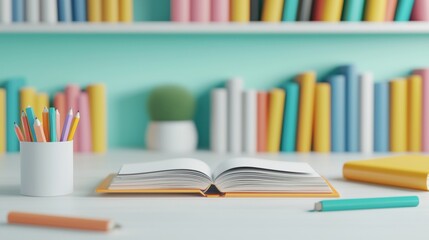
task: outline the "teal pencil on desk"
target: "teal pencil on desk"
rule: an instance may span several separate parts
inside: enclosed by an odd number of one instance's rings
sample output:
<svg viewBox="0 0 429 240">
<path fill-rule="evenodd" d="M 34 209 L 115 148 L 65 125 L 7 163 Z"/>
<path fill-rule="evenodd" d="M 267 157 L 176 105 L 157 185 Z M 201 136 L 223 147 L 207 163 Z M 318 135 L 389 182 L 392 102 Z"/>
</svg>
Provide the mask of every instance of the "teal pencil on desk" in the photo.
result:
<svg viewBox="0 0 429 240">
<path fill-rule="evenodd" d="M 33 142 L 37 142 L 37 139 L 34 127 L 35 117 L 36 117 L 34 111 L 32 107 L 28 106 L 26 109 L 27 119 L 28 117 L 28 122 L 30 130 L 32 136 Z"/>
<path fill-rule="evenodd" d="M 372 209 L 389 208 L 411 207 L 415 207 L 419 205 L 419 198 L 416 196 L 406 196 L 402 197 L 394 197 L 372 198 L 346 199 L 330 200 L 324 200 L 316 203 L 314 211 L 331 211 L 354 210 Z"/>
<path fill-rule="evenodd" d="M 57 140 L 57 135 L 56 116 L 56 109 L 54 107 L 50 107 L 49 110 L 49 123 L 50 141 L 52 142 L 56 142 Z"/>
</svg>

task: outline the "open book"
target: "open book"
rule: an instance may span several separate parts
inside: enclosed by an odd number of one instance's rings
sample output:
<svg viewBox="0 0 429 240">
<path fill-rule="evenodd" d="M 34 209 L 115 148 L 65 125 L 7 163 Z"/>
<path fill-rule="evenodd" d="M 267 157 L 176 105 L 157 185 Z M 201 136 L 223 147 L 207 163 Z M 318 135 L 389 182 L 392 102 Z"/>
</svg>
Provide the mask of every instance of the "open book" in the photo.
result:
<svg viewBox="0 0 429 240">
<path fill-rule="evenodd" d="M 306 163 L 289 162 L 249 158 L 233 158 L 220 163 L 214 170 L 201 160 L 189 158 L 174 159 L 143 163 L 123 165 L 118 174 L 111 175 L 103 181 L 97 189 L 98 193 L 197 193 L 207 196 L 233 196 L 237 197 L 256 196 L 286 196 L 335 197 L 339 195 L 333 187 L 310 166 Z"/>
</svg>

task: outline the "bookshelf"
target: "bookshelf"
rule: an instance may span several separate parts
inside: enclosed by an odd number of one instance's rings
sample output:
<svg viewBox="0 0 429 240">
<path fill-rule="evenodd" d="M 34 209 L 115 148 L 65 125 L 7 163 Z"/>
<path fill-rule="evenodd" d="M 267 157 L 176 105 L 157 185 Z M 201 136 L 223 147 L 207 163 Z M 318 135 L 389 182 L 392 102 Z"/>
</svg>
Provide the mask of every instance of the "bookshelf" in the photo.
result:
<svg viewBox="0 0 429 240">
<path fill-rule="evenodd" d="M 103 33 L 110 34 L 429 34 L 429 23 L 425 22 L 389 23 L 322 23 L 313 22 L 291 23 L 251 23 L 247 24 L 231 23 L 222 24 L 216 23 L 190 23 L 154 22 L 138 22 L 130 24 L 84 23 L 62 24 L 16 24 L 0 25 L 0 33 L 50 33 L 81 34 Z"/>
</svg>

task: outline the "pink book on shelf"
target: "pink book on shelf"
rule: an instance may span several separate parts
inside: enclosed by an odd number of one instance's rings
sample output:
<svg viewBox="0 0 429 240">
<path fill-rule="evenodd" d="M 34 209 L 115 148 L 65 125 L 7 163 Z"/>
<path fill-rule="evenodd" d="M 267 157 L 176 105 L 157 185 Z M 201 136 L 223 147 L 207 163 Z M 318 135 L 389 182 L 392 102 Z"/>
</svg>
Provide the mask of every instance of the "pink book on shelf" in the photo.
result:
<svg viewBox="0 0 429 240">
<path fill-rule="evenodd" d="M 189 22 L 190 20 L 190 1 L 192 0 L 171 0 L 171 21 L 176 22 Z"/>
<path fill-rule="evenodd" d="M 214 22 L 227 22 L 229 21 L 230 11 L 230 0 L 212 0 L 211 3 L 211 21 Z"/>
<path fill-rule="evenodd" d="M 78 107 L 80 114 L 80 118 L 79 125 L 77 129 L 77 135 L 75 135 L 75 140 L 76 136 L 80 138 L 78 139 L 79 147 L 79 151 L 82 152 L 91 152 L 92 148 L 91 128 L 90 117 L 90 111 L 88 94 L 85 92 L 81 92 L 79 96 L 78 103 Z"/>
<path fill-rule="evenodd" d="M 411 20 L 414 21 L 429 21 L 429 1 L 427 0 L 415 0 L 411 16 Z"/>
<path fill-rule="evenodd" d="M 55 95 L 54 100 L 54 107 L 59 110 L 60 116 L 60 131 L 61 133 L 64 122 L 64 117 L 66 114 L 67 110 L 66 104 L 66 100 L 65 93 L 61 92 L 59 92 Z"/>
<path fill-rule="evenodd" d="M 396 11 L 397 1 L 398 0 L 387 0 L 386 13 L 386 21 L 394 21 Z"/>
<path fill-rule="evenodd" d="M 81 90 L 79 86 L 77 85 L 71 84 L 66 86 L 65 90 L 66 102 L 66 111 L 68 112 L 70 108 L 72 108 L 74 114 L 79 110 L 78 107 L 78 100 Z M 79 144 L 78 142 L 80 137 L 79 136 L 79 132 L 76 132 L 74 138 L 74 151 L 79 151 Z M 66 113 L 63 115 L 61 115 L 61 119 L 65 117 Z"/>
<path fill-rule="evenodd" d="M 417 69 L 412 72 L 415 74 L 420 75 L 423 81 L 422 84 L 423 97 L 422 102 L 422 150 L 425 152 L 429 152 L 429 68 L 425 68 L 427 69 Z"/>
<path fill-rule="evenodd" d="M 194 22 L 209 22 L 210 20 L 210 10 L 211 0 L 191 0 L 191 21 Z"/>
</svg>

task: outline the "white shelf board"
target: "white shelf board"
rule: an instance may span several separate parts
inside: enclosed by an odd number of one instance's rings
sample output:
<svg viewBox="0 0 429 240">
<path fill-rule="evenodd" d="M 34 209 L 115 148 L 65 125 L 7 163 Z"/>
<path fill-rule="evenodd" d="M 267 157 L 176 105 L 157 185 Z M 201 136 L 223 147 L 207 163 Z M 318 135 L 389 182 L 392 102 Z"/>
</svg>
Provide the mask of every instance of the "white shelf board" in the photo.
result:
<svg viewBox="0 0 429 240">
<path fill-rule="evenodd" d="M 142 34 L 247 34 L 429 34 L 429 22 L 382 23 L 370 23 L 366 22 L 352 23 L 347 22 L 335 23 L 306 22 L 286 23 L 250 23 L 246 24 L 234 23 L 183 23 L 161 22 L 138 22 L 129 24 L 119 23 L 115 24 L 103 23 L 72 23 L 66 24 L 62 23 L 54 24 L 32 24 L 22 23 L 0 24 L 0 33 L 48 33 L 55 34 L 59 33 L 72 34 L 96 34 L 100 33 L 109 34 L 121 34 L 125 33 Z"/>
</svg>

